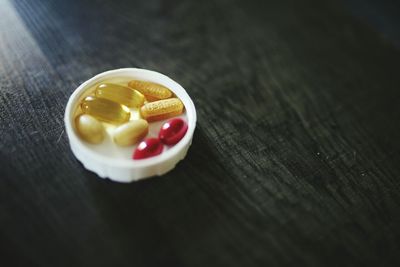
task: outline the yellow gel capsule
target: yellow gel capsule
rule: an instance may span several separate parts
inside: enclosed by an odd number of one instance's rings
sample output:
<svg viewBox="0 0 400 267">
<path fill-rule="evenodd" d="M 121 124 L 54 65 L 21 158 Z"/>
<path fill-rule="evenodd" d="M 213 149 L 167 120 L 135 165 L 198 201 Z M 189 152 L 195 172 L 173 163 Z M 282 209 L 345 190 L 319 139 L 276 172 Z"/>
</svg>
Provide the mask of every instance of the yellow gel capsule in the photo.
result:
<svg viewBox="0 0 400 267">
<path fill-rule="evenodd" d="M 143 94 L 131 88 L 124 86 L 116 84 L 108 83 L 103 83 L 96 87 L 95 95 L 100 98 L 104 98 L 124 105 L 129 107 L 133 107 L 137 108 L 143 106 L 145 98 Z"/>
<path fill-rule="evenodd" d="M 172 92 L 167 88 L 159 84 L 150 82 L 135 80 L 133 80 L 129 82 L 128 86 L 140 92 L 145 95 L 148 101 L 152 101 L 157 100 L 169 98 L 172 96 Z"/>
<path fill-rule="evenodd" d="M 88 96 L 82 101 L 81 106 L 82 111 L 86 114 L 88 114 L 102 121 L 114 124 L 119 124 L 127 122 L 130 118 L 130 111 L 128 107 L 104 98 L 98 98 L 94 96 Z"/>
<path fill-rule="evenodd" d="M 182 114 L 184 106 L 180 99 L 176 98 L 171 98 L 152 102 L 147 103 L 141 107 L 140 112 L 142 117 L 150 122 L 155 121 L 167 119 Z"/>
<path fill-rule="evenodd" d="M 91 116 L 86 114 L 82 114 L 78 116 L 77 116 L 75 120 L 75 123 L 77 131 L 80 137 L 84 140 L 90 143 L 97 144 L 102 142 L 104 138 L 104 128 L 102 124 L 98 120 Z"/>
</svg>

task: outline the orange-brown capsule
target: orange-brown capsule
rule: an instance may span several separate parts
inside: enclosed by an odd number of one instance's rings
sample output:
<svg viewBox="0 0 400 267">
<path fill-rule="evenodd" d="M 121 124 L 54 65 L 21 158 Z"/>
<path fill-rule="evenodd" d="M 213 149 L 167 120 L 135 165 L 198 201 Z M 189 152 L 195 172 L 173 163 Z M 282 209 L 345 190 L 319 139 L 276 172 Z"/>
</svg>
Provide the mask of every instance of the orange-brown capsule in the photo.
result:
<svg viewBox="0 0 400 267">
<path fill-rule="evenodd" d="M 169 98 L 172 96 L 172 92 L 167 88 L 166 87 L 159 84 L 145 81 L 133 80 L 129 82 L 128 86 L 140 92 L 145 95 L 148 101 L 152 101 Z"/>
<path fill-rule="evenodd" d="M 104 98 L 100 98 L 93 96 L 87 96 L 81 103 L 81 108 L 83 113 L 88 114 L 102 121 L 114 124 L 121 124 L 127 122 L 130 118 L 130 111 L 128 107 Z"/>
<path fill-rule="evenodd" d="M 171 98 L 152 102 L 147 103 L 141 107 L 140 112 L 142 117 L 150 122 L 153 121 L 163 120 L 182 114 L 184 106 L 180 99 L 176 98 Z"/>
<path fill-rule="evenodd" d="M 147 102 L 152 102 L 160 100 L 160 99 L 147 95 L 145 97 Z"/>
<path fill-rule="evenodd" d="M 145 98 L 143 94 L 131 88 L 124 86 L 116 84 L 108 83 L 103 83 L 96 87 L 95 95 L 100 98 L 105 98 L 110 100 L 124 105 L 128 107 L 132 107 L 136 108 L 141 107 L 144 103 Z"/>
</svg>

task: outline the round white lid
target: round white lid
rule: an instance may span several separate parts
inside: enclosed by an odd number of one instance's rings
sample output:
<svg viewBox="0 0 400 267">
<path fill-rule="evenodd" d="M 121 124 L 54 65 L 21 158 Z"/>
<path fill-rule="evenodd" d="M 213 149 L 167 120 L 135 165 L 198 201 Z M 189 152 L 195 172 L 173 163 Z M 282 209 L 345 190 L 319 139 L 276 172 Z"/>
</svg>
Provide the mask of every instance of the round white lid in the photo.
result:
<svg viewBox="0 0 400 267">
<path fill-rule="evenodd" d="M 101 73 L 86 81 L 77 88 L 70 97 L 65 111 L 64 122 L 71 149 L 76 158 L 82 163 L 85 168 L 96 173 L 98 176 L 120 182 L 130 182 L 157 175 L 161 175 L 173 169 L 177 163 L 185 157 L 191 143 L 196 124 L 196 111 L 193 102 L 183 87 L 173 80 L 163 74 L 153 71 L 143 69 L 131 68 L 122 68 Z M 164 145 L 164 151 L 159 155 L 150 158 L 138 160 L 133 160 L 131 156 L 134 150 L 137 145 L 125 148 L 119 147 L 112 142 L 111 135 L 107 136 L 105 141 L 100 144 L 90 144 L 84 141 L 77 135 L 74 122 L 77 108 L 81 100 L 98 84 L 102 82 L 117 81 L 127 81 L 132 79 L 155 82 L 162 85 L 170 89 L 183 103 L 185 107 L 185 113 L 180 116 L 187 121 L 188 129 L 184 137 L 176 145 L 169 147 Z M 150 123 L 149 132 L 148 137 L 156 137 L 157 133 L 164 121 Z"/>
</svg>

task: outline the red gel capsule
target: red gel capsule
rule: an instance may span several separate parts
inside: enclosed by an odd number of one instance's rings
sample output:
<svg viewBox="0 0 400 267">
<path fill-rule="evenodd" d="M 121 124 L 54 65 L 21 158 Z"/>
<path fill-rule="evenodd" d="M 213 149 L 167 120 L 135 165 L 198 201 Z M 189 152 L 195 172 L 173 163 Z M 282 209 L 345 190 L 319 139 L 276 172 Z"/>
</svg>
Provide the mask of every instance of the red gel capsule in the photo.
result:
<svg viewBox="0 0 400 267">
<path fill-rule="evenodd" d="M 177 143 L 183 138 L 187 131 L 188 127 L 187 123 L 183 120 L 179 118 L 175 118 L 170 120 L 163 124 L 163 125 L 160 130 L 159 134 L 159 138 L 164 144 L 169 145 L 173 145 Z"/>
<path fill-rule="evenodd" d="M 158 138 L 149 138 L 139 143 L 138 147 L 135 150 L 132 157 L 134 159 L 143 159 L 155 156 L 160 154 L 163 150 L 163 145 Z"/>
</svg>

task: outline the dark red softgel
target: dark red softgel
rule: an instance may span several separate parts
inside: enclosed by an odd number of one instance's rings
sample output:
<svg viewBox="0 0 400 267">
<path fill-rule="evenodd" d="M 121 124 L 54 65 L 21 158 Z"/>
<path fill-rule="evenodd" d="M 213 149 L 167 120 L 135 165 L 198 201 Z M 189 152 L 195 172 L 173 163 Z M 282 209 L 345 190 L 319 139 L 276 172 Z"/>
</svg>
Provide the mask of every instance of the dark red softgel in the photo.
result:
<svg viewBox="0 0 400 267">
<path fill-rule="evenodd" d="M 143 159 L 155 156 L 160 154 L 163 150 L 163 145 L 158 138 L 149 138 L 139 143 L 138 147 L 135 150 L 132 157 L 134 159 Z"/>
<path fill-rule="evenodd" d="M 183 138 L 187 131 L 188 127 L 187 123 L 183 120 L 179 118 L 175 118 L 170 120 L 163 124 L 163 125 L 160 130 L 159 134 L 159 138 L 164 144 L 169 145 L 173 145 L 177 143 Z"/>
</svg>

